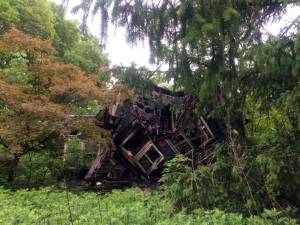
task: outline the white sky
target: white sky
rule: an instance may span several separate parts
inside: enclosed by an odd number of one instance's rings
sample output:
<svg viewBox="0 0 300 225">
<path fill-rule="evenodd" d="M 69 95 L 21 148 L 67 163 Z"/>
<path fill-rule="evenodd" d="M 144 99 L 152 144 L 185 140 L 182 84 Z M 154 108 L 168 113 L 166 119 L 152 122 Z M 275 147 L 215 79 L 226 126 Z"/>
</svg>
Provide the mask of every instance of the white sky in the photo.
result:
<svg viewBox="0 0 300 225">
<path fill-rule="evenodd" d="M 108 30 L 108 34 L 107 45 L 105 51 L 107 53 L 112 65 L 122 65 L 127 66 L 131 64 L 132 62 L 139 66 L 145 66 L 153 70 L 156 67 L 149 64 L 149 48 L 148 43 L 138 43 L 138 45 L 134 46 L 129 45 L 126 41 L 125 34 L 125 28 L 120 28 L 116 29 L 112 26 L 109 26 Z M 297 18 L 300 14 L 300 6 L 295 7 L 289 7 L 286 13 L 281 20 L 273 23 L 271 22 L 267 23 L 264 28 L 265 31 L 274 35 L 278 34 L 283 26 L 289 22 Z M 99 36 L 100 27 L 99 22 L 99 18 L 97 21 L 97 15 L 94 19 L 90 19 L 88 23 L 89 28 L 92 34 Z M 80 21 L 81 19 L 80 14 L 74 15 L 70 13 L 70 10 L 82 0 L 70 0 L 67 14 L 67 18 Z M 49 0 L 60 4 L 63 0 Z"/>
</svg>

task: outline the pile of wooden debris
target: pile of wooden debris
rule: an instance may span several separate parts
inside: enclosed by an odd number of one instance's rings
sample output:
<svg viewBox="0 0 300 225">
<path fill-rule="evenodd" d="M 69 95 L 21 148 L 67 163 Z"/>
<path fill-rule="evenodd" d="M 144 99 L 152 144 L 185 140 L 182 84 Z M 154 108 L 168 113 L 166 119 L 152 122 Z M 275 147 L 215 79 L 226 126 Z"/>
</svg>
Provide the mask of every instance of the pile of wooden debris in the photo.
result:
<svg viewBox="0 0 300 225">
<path fill-rule="evenodd" d="M 212 149 L 217 141 L 223 136 L 220 127 L 220 122 L 215 120 L 208 120 L 201 116 L 199 118 L 194 112 L 194 106 L 193 99 L 180 92 L 174 93 L 160 87 L 156 87 L 152 93 L 152 98 L 139 97 L 134 101 L 130 100 L 126 100 L 122 102 L 116 102 L 111 108 L 107 108 L 100 110 L 96 117 L 97 125 L 101 127 L 112 131 L 114 141 L 117 149 L 113 152 L 100 149 L 85 178 L 85 180 L 99 186 L 112 185 L 130 184 L 137 181 L 154 181 L 158 180 L 163 169 L 164 162 L 172 159 L 177 154 L 183 154 L 189 158 L 193 166 L 209 164 L 213 161 Z"/>
</svg>

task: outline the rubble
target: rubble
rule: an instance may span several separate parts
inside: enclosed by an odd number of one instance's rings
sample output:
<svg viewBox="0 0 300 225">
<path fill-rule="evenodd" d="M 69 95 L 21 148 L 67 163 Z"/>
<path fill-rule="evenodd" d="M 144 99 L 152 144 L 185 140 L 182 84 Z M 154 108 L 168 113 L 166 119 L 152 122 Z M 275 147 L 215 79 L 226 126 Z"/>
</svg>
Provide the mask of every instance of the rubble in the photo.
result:
<svg viewBox="0 0 300 225">
<path fill-rule="evenodd" d="M 112 153 L 104 149 L 100 149 L 88 172 L 85 176 L 85 180 L 92 183 L 97 184 L 98 187 L 104 185 L 115 185 L 130 184 L 139 180 L 146 181 L 157 181 L 160 177 L 165 162 L 172 159 L 178 154 L 182 154 L 188 157 L 193 167 L 209 164 L 213 162 L 212 149 L 214 146 L 223 136 L 220 128 L 223 124 L 219 121 L 213 120 L 208 120 L 202 116 L 198 117 L 193 111 L 194 106 L 193 99 L 180 92 L 173 93 L 166 89 L 155 87 L 152 93 L 152 98 L 147 98 L 140 96 L 134 101 L 128 99 L 122 102 L 117 102 L 111 107 L 100 110 L 96 117 L 96 124 L 101 127 L 112 131 L 114 143 L 118 149 Z"/>
</svg>

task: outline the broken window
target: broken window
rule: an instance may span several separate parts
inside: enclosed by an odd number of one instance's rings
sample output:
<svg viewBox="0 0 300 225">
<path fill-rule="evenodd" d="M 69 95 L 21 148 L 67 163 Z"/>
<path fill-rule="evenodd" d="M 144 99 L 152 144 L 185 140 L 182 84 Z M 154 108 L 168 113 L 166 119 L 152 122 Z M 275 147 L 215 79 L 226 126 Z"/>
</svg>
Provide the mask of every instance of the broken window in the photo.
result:
<svg viewBox="0 0 300 225">
<path fill-rule="evenodd" d="M 146 175 L 150 175 L 153 170 L 157 169 L 160 163 L 164 160 L 164 156 L 152 142 L 153 141 L 149 141 L 138 154 L 135 158 L 136 160 L 137 165 L 139 166 Z"/>
</svg>

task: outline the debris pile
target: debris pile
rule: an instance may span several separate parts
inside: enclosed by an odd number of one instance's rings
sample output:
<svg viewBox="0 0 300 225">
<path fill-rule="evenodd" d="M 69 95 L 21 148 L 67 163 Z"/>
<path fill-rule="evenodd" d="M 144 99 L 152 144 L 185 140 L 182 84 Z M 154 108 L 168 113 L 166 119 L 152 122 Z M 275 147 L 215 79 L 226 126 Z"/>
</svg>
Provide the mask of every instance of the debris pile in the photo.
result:
<svg viewBox="0 0 300 225">
<path fill-rule="evenodd" d="M 220 126 L 220 122 L 215 120 L 208 120 L 201 116 L 199 117 L 193 112 L 194 106 L 193 99 L 180 92 L 173 93 L 165 89 L 156 86 L 152 94 L 152 98 L 138 97 L 135 101 L 127 100 L 120 102 L 116 102 L 111 108 L 107 108 L 100 110 L 96 117 L 97 125 L 101 127 L 112 131 L 114 141 L 117 148 L 113 153 L 105 150 L 99 150 L 96 158 L 85 177 L 85 180 L 98 185 L 115 185 L 130 184 L 138 180 L 149 181 L 154 181 L 158 180 L 162 171 L 164 162 L 172 159 L 177 154 L 182 154 L 188 157 L 193 166 L 203 165 L 211 163 L 213 159 L 212 154 L 212 149 L 215 144 L 222 136 Z"/>
</svg>

